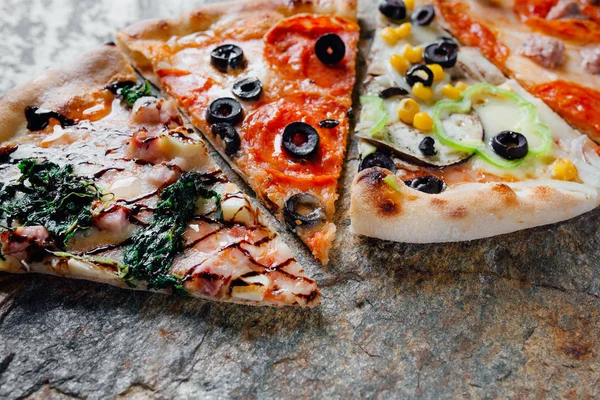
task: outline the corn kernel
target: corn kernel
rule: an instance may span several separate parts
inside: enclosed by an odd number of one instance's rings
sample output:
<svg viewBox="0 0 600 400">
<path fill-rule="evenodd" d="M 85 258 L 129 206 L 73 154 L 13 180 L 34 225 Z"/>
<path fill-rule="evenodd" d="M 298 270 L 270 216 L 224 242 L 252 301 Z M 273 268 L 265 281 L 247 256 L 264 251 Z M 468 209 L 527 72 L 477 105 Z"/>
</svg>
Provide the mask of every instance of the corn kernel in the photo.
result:
<svg viewBox="0 0 600 400">
<path fill-rule="evenodd" d="M 461 91 L 453 86 L 452 84 L 448 83 L 442 87 L 442 94 L 446 97 L 455 100 L 459 99 L 463 96 L 462 95 Z"/>
<path fill-rule="evenodd" d="M 425 112 L 418 112 L 420 113 L 415 114 L 413 121 L 413 126 L 421 131 L 428 131 L 432 129 L 433 125 L 433 121 L 431 117 Z"/>
<path fill-rule="evenodd" d="M 399 73 L 404 74 L 406 73 L 410 66 L 410 62 L 404 57 L 398 54 L 393 54 L 390 58 L 390 62 L 393 68 L 397 70 Z"/>
<path fill-rule="evenodd" d="M 468 90 L 469 85 L 461 81 L 460 81 L 456 83 L 455 86 L 459 91 L 464 92 L 467 88 Z"/>
<path fill-rule="evenodd" d="M 404 3 L 407 10 L 413 10 L 414 8 L 414 0 L 404 0 Z"/>
<path fill-rule="evenodd" d="M 396 34 L 393 28 L 389 27 L 385 27 L 380 33 L 380 35 L 387 43 L 388 44 L 392 46 L 395 45 L 398 39 Z"/>
<path fill-rule="evenodd" d="M 445 73 L 442 67 L 438 64 L 428 64 L 427 66 L 432 72 L 434 76 L 434 82 L 436 82 L 440 81 L 445 78 Z"/>
<path fill-rule="evenodd" d="M 413 85 L 412 89 L 414 96 L 421 100 L 428 101 L 432 99 L 433 97 L 433 90 L 429 87 L 424 86 L 422 82 L 418 82 Z"/>
<path fill-rule="evenodd" d="M 405 98 L 400 103 L 398 110 L 398 116 L 402 122 L 408 124 L 412 124 L 415 116 L 420 110 L 419 104 L 413 99 Z"/>
<path fill-rule="evenodd" d="M 559 158 L 551 165 L 552 171 L 552 178 L 555 179 L 567 181 L 575 181 L 578 177 L 578 171 L 575 165 L 568 159 L 563 158 Z"/>
<path fill-rule="evenodd" d="M 403 56 L 407 58 L 411 63 L 418 63 L 422 61 L 423 55 L 423 50 L 420 46 L 412 47 L 411 45 L 407 44 L 404 47 L 403 52 Z"/>
<path fill-rule="evenodd" d="M 404 39 L 411 35 L 412 28 L 411 23 L 407 22 L 393 29 L 397 39 Z"/>
</svg>

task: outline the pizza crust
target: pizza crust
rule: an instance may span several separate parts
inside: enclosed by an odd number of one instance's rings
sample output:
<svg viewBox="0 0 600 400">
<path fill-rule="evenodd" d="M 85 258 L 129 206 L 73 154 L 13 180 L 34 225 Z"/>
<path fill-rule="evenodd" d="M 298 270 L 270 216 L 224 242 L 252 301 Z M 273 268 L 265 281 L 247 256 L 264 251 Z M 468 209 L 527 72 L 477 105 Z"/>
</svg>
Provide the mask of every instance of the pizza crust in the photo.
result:
<svg viewBox="0 0 600 400">
<path fill-rule="evenodd" d="M 70 102 L 79 97 L 83 97 L 91 93 L 101 90 L 108 85 L 117 81 L 137 80 L 136 76 L 134 71 L 115 45 L 105 45 L 87 53 L 81 58 L 59 68 L 54 68 L 24 84 L 10 91 L 0 98 L 0 142 L 8 141 L 25 132 L 27 123 L 23 110 L 30 105 L 49 109 L 59 112 L 67 108 Z"/>
<path fill-rule="evenodd" d="M 350 211 L 353 233 L 388 240 L 411 243 L 455 242 L 489 237 L 566 220 L 592 210 L 600 204 L 600 194 L 597 188 L 574 182 L 533 180 L 514 183 L 467 183 L 448 189 L 437 195 L 426 194 L 410 188 L 388 170 L 376 167 L 367 169 L 358 174 L 352 185 L 352 198 Z M 393 189 L 384 179 L 391 176 L 399 190 Z"/>
</svg>

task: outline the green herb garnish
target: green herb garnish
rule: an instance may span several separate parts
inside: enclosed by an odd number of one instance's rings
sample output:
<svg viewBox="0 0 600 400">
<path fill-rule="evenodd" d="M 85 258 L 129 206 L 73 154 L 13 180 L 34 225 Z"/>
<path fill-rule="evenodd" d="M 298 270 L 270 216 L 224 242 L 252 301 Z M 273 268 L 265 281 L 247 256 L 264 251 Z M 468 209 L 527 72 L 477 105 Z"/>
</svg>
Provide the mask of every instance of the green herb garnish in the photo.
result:
<svg viewBox="0 0 600 400">
<path fill-rule="evenodd" d="M 125 250 L 124 261 L 128 268 L 127 272 L 124 278 L 127 283 L 133 280 L 142 280 L 147 282 L 148 288 L 153 289 L 163 289 L 170 286 L 178 293 L 185 293 L 180 278 L 169 274 L 175 256 L 184 250 L 184 236 L 188 223 L 194 215 L 198 198 L 210 199 L 215 197 L 217 204 L 221 203 L 218 193 L 206 188 L 210 182 L 205 174 L 195 173 L 185 173 L 174 183 L 164 189 L 153 215 L 153 221 L 146 229 L 134 236 L 132 245 Z"/>
<path fill-rule="evenodd" d="M 147 81 L 143 81 L 138 84 L 132 83 L 125 85 L 118 90 L 118 95 L 128 104 L 131 108 L 139 98 L 147 96 L 153 96 L 151 90 L 151 84 Z"/>
<path fill-rule="evenodd" d="M 101 200 L 103 195 L 98 187 L 88 178 L 73 174 L 73 165 L 67 165 L 63 167 L 48 161 L 39 161 L 30 158 L 22 160 L 18 166 L 21 175 L 16 182 L 6 184 L 0 191 L 0 230 L 10 230 L 14 222 L 22 226 L 44 226 L 51 234 L 57 247 L 63 248 L 77 231 L 92 227 L 92 202 Z"/>
</svg>

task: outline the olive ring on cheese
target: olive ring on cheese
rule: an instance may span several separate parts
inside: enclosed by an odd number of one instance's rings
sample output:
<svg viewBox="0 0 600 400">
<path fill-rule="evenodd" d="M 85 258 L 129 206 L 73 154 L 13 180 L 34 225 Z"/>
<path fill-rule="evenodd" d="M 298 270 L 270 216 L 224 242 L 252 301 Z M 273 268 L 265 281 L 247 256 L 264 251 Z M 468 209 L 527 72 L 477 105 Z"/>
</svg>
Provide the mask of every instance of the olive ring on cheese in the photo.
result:
<svg viewBox="0 0 600 400">
<path fill-rule="evenodd" d="M 287 125 L 284 129 L 282 137 L 282 148 L 290 155 L 297 158 L 307 159 L 312 157 L 318 152 L 320 139 L 318 133 L 315 128 L 308 124 L 303 122 L 294 122 Z"/>
<path fill-rule="evenodd" d="M 411 66 L 407 72 L 405 78 L 407 83 L 412 87 L 415 83 L 420 82 L 425 86 L 430 87 L 432 86 L 434 79 L 434 75 L 430 68 L 423 64 L 416 64 Z"/>
<path fill-rule="evenodd" d="M 508 160 L 516 160 L 524 158 L 528 152 L 528 143 L 526 137 L 519 133 L 511 131 L 503 131 L 492 138 L 491 144 L 494 151 L 499 156 Z"/>
<path fill-rule="evenodd" d="M 239 123 L 242 119 L 242 108 L 239 102 L 232 98 L 226 97 L 217 99 L 210 103 L 207 112 L 207 120 L 210 124 L 219 123 L 228 123 L 232 125 Z"/>
<path fill-rule="evenodd" d="M 458 56 L 458 46 L 454 43 L 448 40 L 443 40 L 429 45 L 424 49 L 423 56 L 424 59 L 427 64 L 438 64 L 444 68 L 451 68 L 456 64 Z"/>
<path fill-rule="evenodd" d="M 446 186 L 445 182 L 438 178 L 434 176 L 423 176 L 414 179 L 405 181 L 406 185 L 411 188 L 428 194 L 438 194 L 445 190 Z"/>
<path fill-rule="evenodd" d="M 425 156 L 432 156 L 437 154 L 437 151 L 435 149 L 435 141 L 432 137 L 428 136 L 427 136 L 420 142 L 418 147 L 420 152 Z"/>
<path fill-rule="evenodd" d="M 409 93 L 406 89 L 399 87 L 388 87 L 388 88 L 381 90 L 379 94 L 379 97 L 385 99 L 390 98 L 396 96 L 405 96 L 409 94 Z"/>
<path fill-rule="evenodd" d="M 254 77 L 248 77 L 238 81 L 234 83 L 232 90 L 233 94 L 237 97 L 244 100 L 255 100 L 259 99 L 262 93 L 262 85 L 259 79 Z"/>
<path fill-rule="evenodd" d="M 363 158 L 360 164 L 359 168 L 359 172 L 365 169 L 377 166 L 382 168 L 387 169 L 394 173 L 396 172 L 396 167 L 394 162 L 391 157 L 387 154 L 383 152 L 379 151 L 374 152 L 369 154 Z"/>
<path fill-rule="evenodd" d="M 378 8 L 381 13 L 388 18 L 392 20 L 402 20 L 406 18 L 406 8 L 405 3 L 401 0 L 384 0 L 379 6 Z"/>
<path fill-rule="evenodd" d="M 430 25 L 433 20 L 435 16 L 435 8 L 431 5 L 428 5 L 417 8 L 412 14 L 411 17 L 411 22 L 419 26 L 426 26 Z"/>
<path fill-rule="evenodd" d="M 221 138 L 225 145 L 225 149 L 224 150 L 226 155 L 230 156 L 234 154 L 239 150 L 241 143 L 239 135 L 235 128 L 231 124 L 227 123 L 217 123 L 211 126 L 211 130 L 212 134 Z"/>
<path fill-rule="evenodd" d="M 312 226 L 325 219 L 323 203 L 316 196 L 306 193 L 297 193 L 287 199 L 284 205 L 283 212 L 286 225 L 293 230 L 299 227 Z"/>
<path fill-rule="evenodd" d="M 230 69 L 237 69 L 243 67 L 244 61 L 243 50 L 239 46 L 231 44 L 224 44 L 213 49 L 211 53 L 211 64 L 217 69 L 222 72 L 226 72 Z"/>
<path fill-rule="evenodd" d="M 316 41 L 314 50 L 317 57 L 324 65 L 336 65 L 344 59 L 346 51 L 345 44 L 338 34 L 331 33 L 320 36 Z"/>
</svg>

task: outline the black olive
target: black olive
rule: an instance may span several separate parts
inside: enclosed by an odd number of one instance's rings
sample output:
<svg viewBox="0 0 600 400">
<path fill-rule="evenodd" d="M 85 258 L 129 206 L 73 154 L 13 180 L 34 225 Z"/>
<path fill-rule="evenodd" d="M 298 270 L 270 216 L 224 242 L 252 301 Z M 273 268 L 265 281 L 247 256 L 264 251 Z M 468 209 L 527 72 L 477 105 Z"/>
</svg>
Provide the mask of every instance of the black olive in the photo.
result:
<svg viewBox="0 0 600 400">
<path fill-rule="evenodd" d="M 131 87 L 136 85 L 136 82 L 132 81 L 122 81 L 118 82 L 115 82 L 105 87 L 105 89 L 116 95 L 119 95 L 121 90 L 126 87 Z"/>
<path fill-rule="evenodd" d="M 308 124 L 303 122 L 294 122 L 287 125 L 284 130 L 282 137 L 282 146 L 285 151 L 292 156 L 299 158 L 307 159 L 310 158 L 316 154 L 319 148 L 319 143 L 320 141 L 318 133 L 315 128 Z"/>
<path fill-rule="evenodd" d="M 390 87 L 385 89 L 384 89 L 379 93 L 379 97 L 385 99 L 396 96 L 404 96 L 409 94 L 409 93 L 406 89 L 398 87 Z"/>
<path fill-rule="evenodd" d="M 387 169 L 394 173 L 396 172 L 396 167 L 394 162 L 388 154 L 378 151 L 369 154 L 365 157 L 362 160 L 359 167 L 359 172 L 365 169 L 377 166 L 383 168 Z"/>
<path fill-rule="evenodd" d="M 412 14 L 411 17 L 411 22 L 419 26 L 426 26 L 430 25 L 433 20 L 435 16 L 435 8 L 431 5 L 428 5 L 417 8 Z"/>
<path fill-rule="evenodd" d="M 243 67 L 244 61 L 243 50 L 239 46 L 232 44 L 225 44 L 215 48 L 211 53 L 211 64 L 217 69 L 222 72 L 226 72 L 230 69 L 237 69 Z"/>
<path fill-rule="evenodd" d="M 316 42 L 314 50 L 317 57 L 323 64 L 330 65 L 337 64 L 343 60 L 346 51 L 345 44 L 338 34 L 329 33 L 319 37 Z"/>
<path fill-rule="evenodd" d="M 407 72 L 405 78 L 407 83 L 412 87 L 415 83 L 420 82 L 425 86 L 429 87 L 433 85 L 434 75 L 430 68 L 423 64 L 416 64 L 411 66 Z"/>
<path fill-rule="evenodd" d="M 406 18 L 406 8 L 405 3 L 401 0 L 384 0 L 379 6 L 379 10 L 383 15 L 392 20 L 402 20 Z"/>
<path fill-rule="evenodd" d="M 510 160 L 516 160 L 524 158 L 528 152 L 528 143 L 526 137 L 519 133 L 511 131 L 503 131 L 492 138 L 491 144 L 494 151 L 501 157 Z"/>
<path fill-rule="evenodd" d="M 227 155 L 232 155 L 236 153 L 239 149 L 241 144 L 239 135 L 235 128 L 231 125 L 227 123 L 217 123 L 211 126 L 211 131 L 213 135 L 220 137 L 223 141 L 225 145 L 225 150 L 224 150 Z"/>
<path fill-rule="evenodd" d="M 424 59 L 427 64 L 438 64 L 444 68 L 451 68 L 456 64 L 458 56 L 458 47 L 456 44 L 449 41 L 443 41 L 431 44 L 426 47 L 423 55 Z"/>
<path fill-rule="evenodd" d="M 437 154 L 437 152 L 435 149 L 435 140 L 431 137 L 425 137 L 420 143 L 418 147 L 422 154 L 426 156 L 432 156 Z"/>
<path fill-rule="evenodd" d="M 300 193 L 293 195 L 286 200 L 283 211 L 285 221 L 288 228 L 294 230 L 299 227 L 312 226 L 325 219 L 324 208 L 323 203 L 316 196 L 306 193 Z"/>
<path fill-rule="evenodd" d="M 453 38 L 445 36 L 441 36 L 437 38 L 437 42 L 440 43 L 449 43 L 454 45 L 458 45 L 457 41 Z"/>
<path fill-rule="evenodd" d="M 405 181 L 405 184 L 411 188 L 425 193 L 432 194 L 437 194 L 442 192 L 446 188 L 446 184 L 440 179 L 434 176 L 423 176 L 411 180 Z"/>
<path fill-rule="evenodd" d="M 350 107 L 347 111 L 347 113 L 346 113 L 349 119 L 354 119 L 355 116 L 354 111 L 352 107 Z"/>
<path fill-rule="evenodd" d="M 241 99 L 246 100 L 255 100 L 259 99 L 262 93 L 262 85 L 259 79 L 254 77 L 249 77 L 238 81 L 234 83 L 232 91 L 234 95 Z"/>
<path fill-rule="evenodd" d="M 63 115 L 55 111 L 44 109 L 38 108 L 40 107 L 30 106 L 25 109 L 25 117 L 27 121 L 27 129 L 31 131 L 39 131 L 44 129 L 48 126 L 51 119 L 54 119 L 58 121 L 62 127 L 75 125 L 75 121 L 66 117 Z"/>
<path fill-rule="evenodd" d="M 210 124 L 226 122 L 234 125 L 238 123 L 242 120 L 242 108 L 239 102 L 232 98 L 220 98 L 213 101 L 209 106 L 207 112 L 207 120 Z"/>
<path fill-rule="evenodd" d="M 332 129 L 338 126 L 340 122 L 339 120 L 331 119 L 327 119 L 319 122 L 319 127 L 324 128 Z"/>
</svg>

